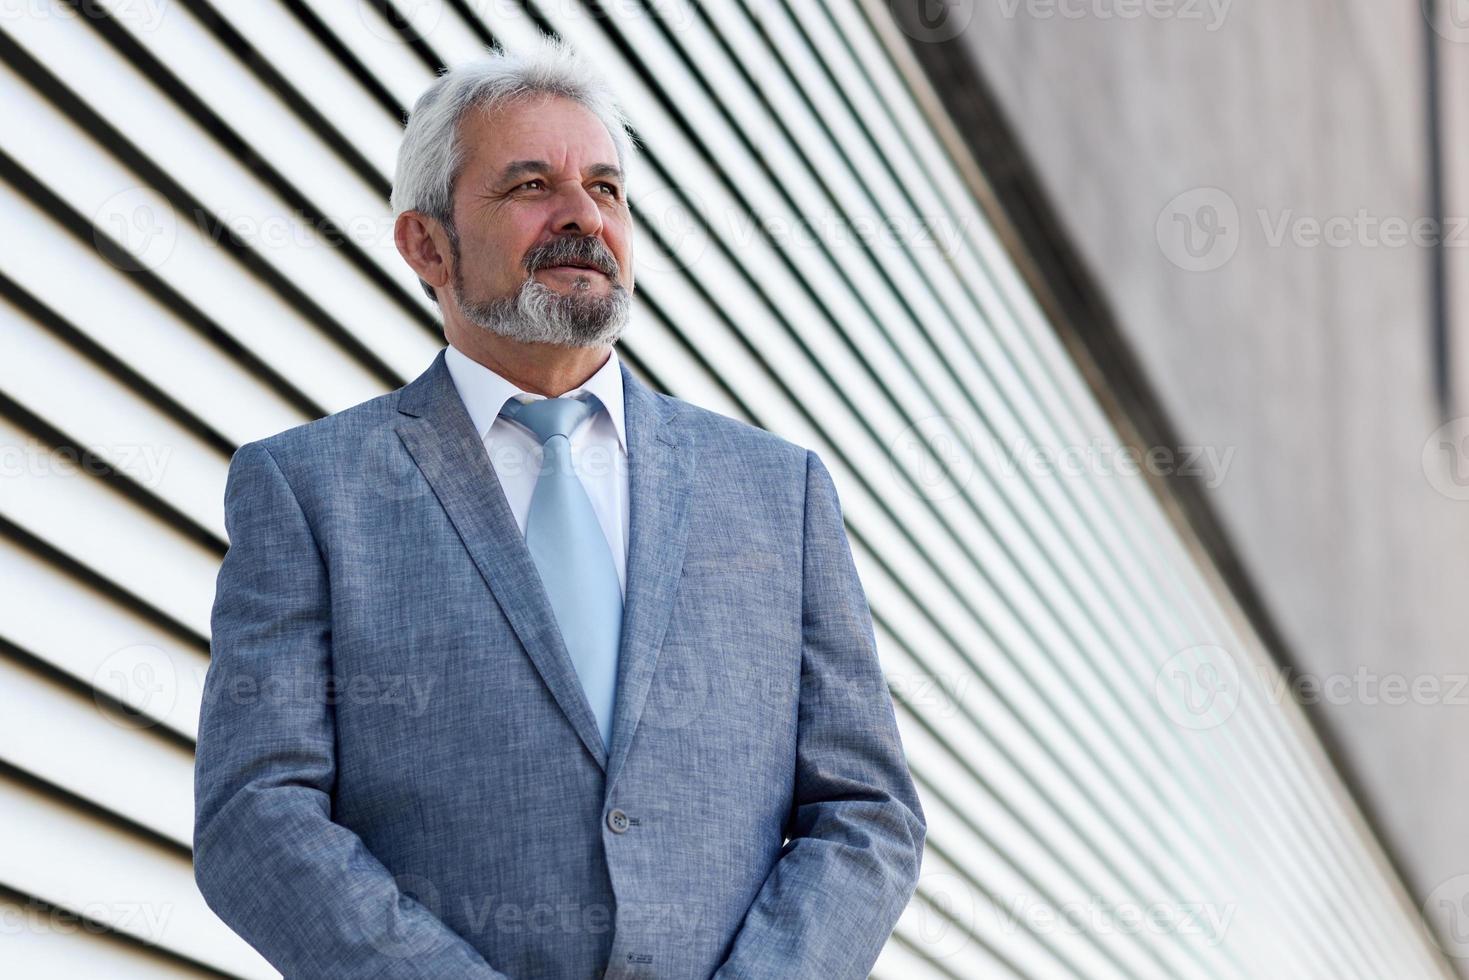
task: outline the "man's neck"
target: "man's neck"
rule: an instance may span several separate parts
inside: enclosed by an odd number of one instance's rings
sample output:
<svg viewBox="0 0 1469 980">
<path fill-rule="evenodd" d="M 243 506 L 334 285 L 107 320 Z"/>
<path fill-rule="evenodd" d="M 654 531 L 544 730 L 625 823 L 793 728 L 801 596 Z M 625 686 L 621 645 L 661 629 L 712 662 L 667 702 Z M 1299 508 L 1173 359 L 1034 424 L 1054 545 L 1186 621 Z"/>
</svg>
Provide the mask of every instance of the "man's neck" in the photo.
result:
<svg viewBox="0 0 1469 980">
<path fill-rule="evenodd" d="M 518 342 L 480 329 L 472 338 L 452 337 L 449 342 L 468 357 L 492 370 L 524 391 L 552 397 L 557 397 L 582 385 L 603 366 L 611 355 L 611 347 L 573 347 L 555 344 Z"/>
</svg>

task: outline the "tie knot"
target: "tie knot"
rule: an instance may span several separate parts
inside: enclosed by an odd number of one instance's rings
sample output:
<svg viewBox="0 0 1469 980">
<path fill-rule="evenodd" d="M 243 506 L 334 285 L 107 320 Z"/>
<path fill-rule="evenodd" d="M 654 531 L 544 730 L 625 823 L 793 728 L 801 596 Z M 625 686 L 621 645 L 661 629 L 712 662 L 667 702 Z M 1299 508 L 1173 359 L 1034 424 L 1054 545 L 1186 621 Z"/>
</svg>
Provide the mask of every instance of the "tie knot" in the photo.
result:
<svg viewBox="0 0 1469 980">
<path fill-rule="evenodd" d="M 543 444 L 556 434 L 570 438 L 570 434 L 597 406 L 596 397 L 588 393 L 581 399 L 570 397 L 545 398 L 523 403 L 514 398 L 508 399 L 502 409 L 501 414 L 523 424 L 533 432 Z"/>
</svg>

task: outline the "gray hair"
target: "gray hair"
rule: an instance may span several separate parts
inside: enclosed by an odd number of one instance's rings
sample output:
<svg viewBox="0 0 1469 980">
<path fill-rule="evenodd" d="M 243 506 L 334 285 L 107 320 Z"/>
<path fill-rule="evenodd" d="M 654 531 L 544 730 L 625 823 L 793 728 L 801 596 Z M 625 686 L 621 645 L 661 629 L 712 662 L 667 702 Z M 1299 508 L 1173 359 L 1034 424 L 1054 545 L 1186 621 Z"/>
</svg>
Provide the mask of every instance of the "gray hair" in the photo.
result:
<svg viewBox="0 0 1469 980">
<path fill-rule="evenodd" d="M 452 222 L 453 188 L 466 162 L 466 149 L 458 131 L 461 119 L 472 109 L 491 111 L 510 102 L 540 94 L 559 95 L 580 103 L 600 119 L 612 138 L 618 157 L 618 165 L 626 175 L 633 151 L 630 124 L 603 76 L 562 39 L 544 34 L 537 43 L 508 53 L 496 47 L 485 56 L 446 69 L 418 98 L 410 112 L 398 152 L 390 203 L 395 218 L 408 210 L 417 210 L 441 222 L 457 250 L 458 236 Z M 428 297 L 439 302 L 432 285 L 419 280 Z"/>
</svg>

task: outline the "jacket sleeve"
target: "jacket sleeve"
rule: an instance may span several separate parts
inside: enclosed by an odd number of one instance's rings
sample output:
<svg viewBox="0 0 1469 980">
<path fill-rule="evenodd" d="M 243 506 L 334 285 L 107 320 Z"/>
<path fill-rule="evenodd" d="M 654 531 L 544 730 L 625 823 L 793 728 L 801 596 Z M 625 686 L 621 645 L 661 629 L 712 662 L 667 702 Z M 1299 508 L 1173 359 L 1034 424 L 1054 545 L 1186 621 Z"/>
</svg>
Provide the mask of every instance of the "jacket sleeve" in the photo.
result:
<svg viewBox="0 0 1469 980">
<path fill-rule="evenodd" d="M 801 681 L 793 804 L 785 834 L 789 839 L 750 908 L 715 980 L 804 977 L 850 980 L 865 979 L 916 887 L 926 831 L 925 819 L 902 751 L 894 710 L 879 661 L 870 615 L 850 551 L 833 482 L 817 454 L 807 451 L 804 535 Z"/>
<path fill-rule="evenodd" d="M 267 446 L 257 442 L 243 445 L 230 462 L 225 491 L 226 529 L 231 542 L 218 574 L 211 620 L 211 661 L 205 678 L 195 765 L 194 875 L 203 897 L 216 914 L 288 978 L 465 978 L 505 980 L 461 937 L 406 892 L 354 832 L 332 821 L 332 792 L 336 775 L 334 718 L 328 684 L 332 667 L 329 580 L 324 560 L 300 504 Z"/>
</svg>

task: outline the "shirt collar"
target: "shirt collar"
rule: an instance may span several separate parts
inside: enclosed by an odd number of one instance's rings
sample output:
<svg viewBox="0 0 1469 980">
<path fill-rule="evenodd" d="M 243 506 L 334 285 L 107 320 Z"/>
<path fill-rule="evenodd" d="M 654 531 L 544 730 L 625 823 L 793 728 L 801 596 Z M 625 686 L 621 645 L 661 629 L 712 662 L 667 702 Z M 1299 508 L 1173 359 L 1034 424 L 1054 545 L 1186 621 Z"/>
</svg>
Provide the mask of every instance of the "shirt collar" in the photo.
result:
<svg viewBox="0 0 1469 980">
<path fill-rule="evenodd" d="M 452 379 L 480 438 L 484 440 L 508 398 L 520 396 L 534 400 L 546 397 L 537 393 L 528 393 L 496 372 L 468 356 L 451 344 L 445 349 L 445 362 Z M 623 382 L 618 354 L 615 345 L 603 365 L 580 386 L 565 393 L 563 397 L 585 392 L 595 395 L 605 408 L 612 422 L 622 449 L 627 452 L 625 429 Z"/>
</svg>

